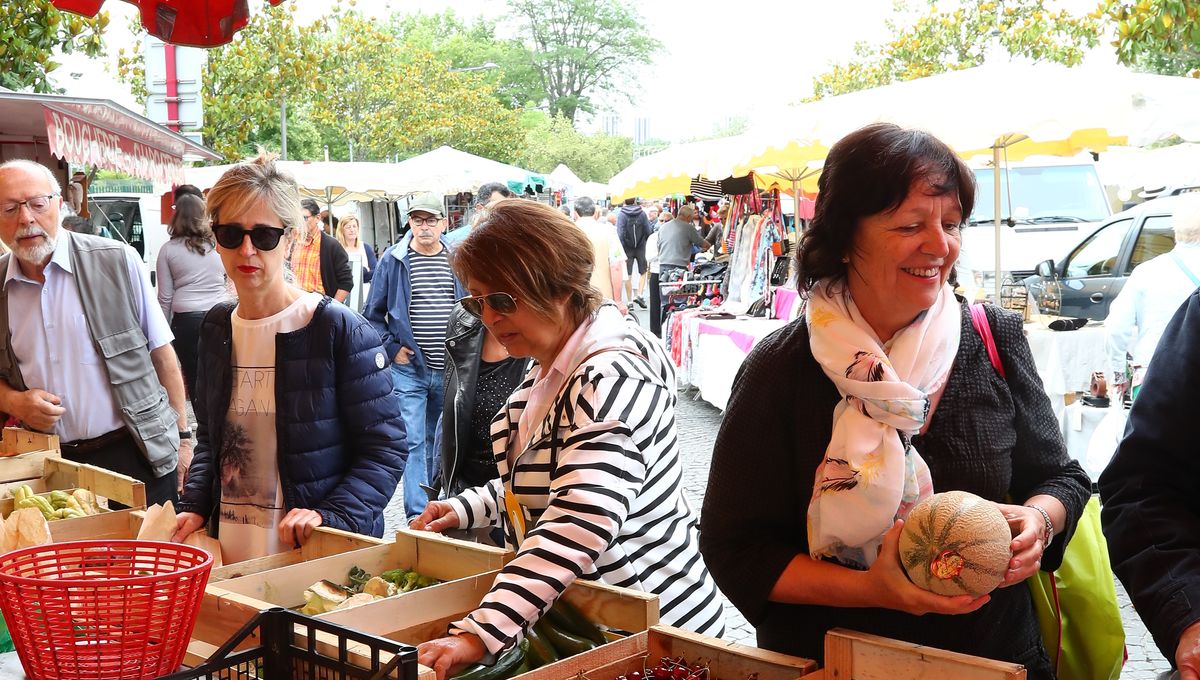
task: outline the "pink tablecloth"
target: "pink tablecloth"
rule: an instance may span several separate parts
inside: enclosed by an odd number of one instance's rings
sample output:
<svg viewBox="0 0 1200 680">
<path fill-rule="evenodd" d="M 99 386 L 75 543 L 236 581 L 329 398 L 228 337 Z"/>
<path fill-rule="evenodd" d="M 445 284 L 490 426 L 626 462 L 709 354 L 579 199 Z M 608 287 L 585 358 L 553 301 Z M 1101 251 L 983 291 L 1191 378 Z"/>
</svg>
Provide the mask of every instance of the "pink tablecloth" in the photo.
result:
<svg viewBox="0 0 1200 680">
<path fill-rule="evenodd" d="M 772 309 L 772 317 L 776 319 L 793 320 L 797 316 L 799 309 L 800 299 L 798 291 L 794 289 L 783 287 L 774 288 L 774 295 Z"/>
</svg>

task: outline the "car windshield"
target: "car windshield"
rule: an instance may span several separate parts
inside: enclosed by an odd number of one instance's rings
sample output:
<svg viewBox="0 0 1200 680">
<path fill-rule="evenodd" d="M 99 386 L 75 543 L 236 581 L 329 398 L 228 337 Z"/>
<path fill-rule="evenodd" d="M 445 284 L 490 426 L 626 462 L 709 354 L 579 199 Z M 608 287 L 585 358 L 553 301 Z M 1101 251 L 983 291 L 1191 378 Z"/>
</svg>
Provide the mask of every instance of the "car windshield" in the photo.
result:
<svg viewBox="0 0 1200 680">
<path fill-rule="evenodd" d="M 1088 165 L 1074 166 L 1014 167 L 1001 172 L 1001 218 L 1019 221 L 1047 222 L 1054 221 L 1073 222 L 1102 220 L 1110 214 L 1103 189 L 1094 168 Z M 995 207 L 992 168 L 975 170 L 977 185 L 976 201 L 971 219 L 972 223 L 991 222 L 995 217 Z"/>
</svg>

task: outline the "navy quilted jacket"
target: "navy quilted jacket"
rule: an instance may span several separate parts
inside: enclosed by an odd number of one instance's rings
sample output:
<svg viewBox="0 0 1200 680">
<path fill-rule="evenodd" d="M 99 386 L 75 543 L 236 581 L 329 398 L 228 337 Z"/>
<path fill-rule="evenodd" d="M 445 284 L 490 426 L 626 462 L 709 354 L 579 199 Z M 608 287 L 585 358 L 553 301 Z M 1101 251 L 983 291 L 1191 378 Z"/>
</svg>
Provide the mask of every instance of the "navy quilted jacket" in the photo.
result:
<svg viewBox="0 0 1200 680">
<path fill-rule="evenodd" d="M 348 308 L 326 297 L 318 306 L 308 327 L 276 337 L 276 419 L 280 480 L 286 508 L 308 508 L 320 513 L 324 526 L 379 537 L 383 532 L 383 511 L 395 491 L 407 458 L 405 430 L 380 338 L 367 321 Z M 206 517 L 210 535 L 217 536 L 221 492 L 219 474 L 222 437 L 231 394 L 231 316 L 235 302 L 221 303 L 207 313 L 200 330 L 197 390 L 193 403 L 198 424 L 195 454 L 178 509 Z"/>
</svg>

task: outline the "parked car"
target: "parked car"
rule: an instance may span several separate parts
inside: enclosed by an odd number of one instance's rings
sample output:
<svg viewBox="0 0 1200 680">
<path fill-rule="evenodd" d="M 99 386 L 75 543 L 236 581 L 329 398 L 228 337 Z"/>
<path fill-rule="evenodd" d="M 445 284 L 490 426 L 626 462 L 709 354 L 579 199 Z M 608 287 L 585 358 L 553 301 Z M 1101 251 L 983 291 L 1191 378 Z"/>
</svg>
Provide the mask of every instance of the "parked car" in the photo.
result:
<svg viewBox="0 0 1200 680">
<path fill-rule="evenodd" d="M 1002 282 L 1009 278 L 1019 281 L 1033 274 L 1038 262 L 1062 252 L 1092 232 L 1113 213 L 1094 163 L 1089 158 L 1030 160 L 1011 163 L 1001 171 L 1000 213 Z M 962 252 L 959 258 L 969 262 L 971 269 L 980 273 L 982 287 L 988 295 L 993 295 L 996 245 L 994 169 L 990 166 L 972 168 L 977 182 L 975 206 L 969 223 L 962 232 Z"/>
<path fill-rule="evenodd" d="M 1114 215 L 1072 249 L 1060 261 L 1047 260 L 1039 264 L 1034 275 L 1025 279 L 1026 286 L 1042 312 L 1100 320 L 1106 318 L 1112 301 L 1120 291 L 1128 277 L 1138 265 L 1173 249 L 1175 241 L 1172 225 L 1173 211 L 1180 201 L 1175 196 L 1164 196 L 1146 202 Z"/>
</svg>

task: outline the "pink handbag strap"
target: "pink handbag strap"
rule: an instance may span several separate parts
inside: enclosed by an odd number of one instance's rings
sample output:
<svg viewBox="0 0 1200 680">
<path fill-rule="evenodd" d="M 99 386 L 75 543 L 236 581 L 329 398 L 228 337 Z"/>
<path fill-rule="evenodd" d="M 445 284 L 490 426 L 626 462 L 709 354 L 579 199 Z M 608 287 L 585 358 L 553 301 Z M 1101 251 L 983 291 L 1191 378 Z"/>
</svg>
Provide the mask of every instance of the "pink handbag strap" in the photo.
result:
<svg viewBox="0 0 1200 680">
<path fill-rule="evenodd" d="M 990 362 L 1001 377 L 1006 380 L 1006 374 L 999 355 L 998 351 L 984 307 L 982 303 L 973 303 L 969 307 L 973 325 L 983 340 Z"/>
</svg>

